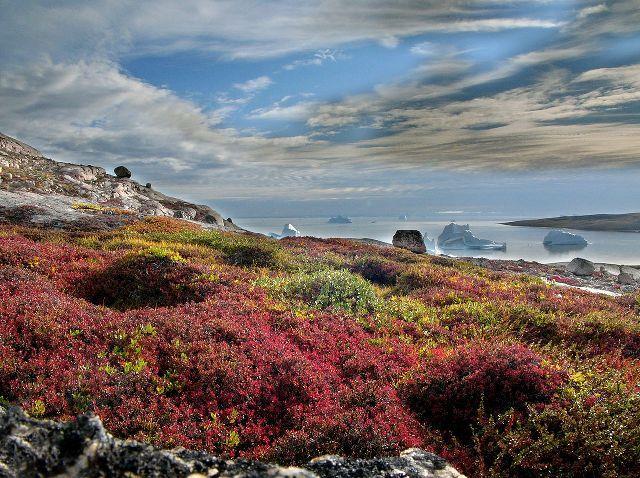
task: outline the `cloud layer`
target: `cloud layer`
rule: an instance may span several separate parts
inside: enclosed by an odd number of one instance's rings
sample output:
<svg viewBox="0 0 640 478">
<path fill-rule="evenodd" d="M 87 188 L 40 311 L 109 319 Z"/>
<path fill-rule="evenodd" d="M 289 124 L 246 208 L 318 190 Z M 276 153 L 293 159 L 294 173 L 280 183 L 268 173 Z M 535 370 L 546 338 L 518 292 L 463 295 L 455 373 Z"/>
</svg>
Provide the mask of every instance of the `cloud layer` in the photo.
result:
<svg viewBox="0 0 640 478">
<path fill-rule="evenodd" d="M 636 0 L 535 2 L 485 0 L 339 1 L 182 0 L 88 2 L 70 0 L 55 3 L 27 0 L 5 4 L 0 22 L 0 105 L 0 131 L 20 137 L 58 158 L 86 163 L 133 164 L 143 174 L 177 191 L 189 183 L 189 194 L 196 198 L 299 196 L 323 198 L 412 192 L 429 188 L 420 182 L 408 184 L 409 177 L 429 178 L 430 171 L 498 170 L 503 171 L 597 167 L 617 168 L 640 166 L 640 55 L 626 54 L 640 34 L 640 12 Z M 127 74 L 121 65 L 124 60 L 183 52 L 238 62 L 283 61 L 268 74 L 255 73 L 217 93 L 217 109 Z M 403 77 L 387 81 L 368 91 L 323 101 L 295 90 L 267 105 L 252 105 L 256 97 L 282 85 L 290 75 L 312 66 L 320 83 L 326 65 L 349 67 L 349 48 L 367 43 L 411 58 L 415 66 Z M 489 35 L 516 31 L 525 36 L 546 30 L 557 36 L 555 41 L 540 40 L 539 46 L 488 61 L 473 46 L 462 50 L 447 39 L 467 35 Z M 247 104 L 246 120 L 262 126 L 250 128 L 227 123 L 228 115 Z M 296 132 L 274 133 L 269 126 L 283 123 L 299 125 Z M 595 62 L 598 56 L 623 59 Z"/>
</svg>

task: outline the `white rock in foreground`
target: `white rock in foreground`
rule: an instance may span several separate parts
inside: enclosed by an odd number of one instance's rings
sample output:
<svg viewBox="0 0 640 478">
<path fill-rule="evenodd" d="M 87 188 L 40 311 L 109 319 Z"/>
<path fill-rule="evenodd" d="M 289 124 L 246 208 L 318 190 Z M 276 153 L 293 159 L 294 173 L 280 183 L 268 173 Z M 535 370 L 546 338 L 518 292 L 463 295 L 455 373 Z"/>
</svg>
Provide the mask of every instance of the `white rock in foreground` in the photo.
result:
<svg viewBox="0 0 640 478">
<path fill-rule="evenodd" d="M 449 223 L 444 229 L 438 238 L 437 243 L 438 248 L 444 250 L 506 250 L 506 243 L 500 243 L 489 240 L 476 238 L 471 232 L 468 224 L 464 225 L 460 225 L 453 223 Z"/>
<path fill-rule="evenodd" d="M 566 231 L 560 230 L 551 230 L 545 237 L 542 244 L 549 246 L 558 246 L 573 245 L 586 246 L 588 243 L 585 238 L 579 235 L 571 233 Z"/>
</svg>

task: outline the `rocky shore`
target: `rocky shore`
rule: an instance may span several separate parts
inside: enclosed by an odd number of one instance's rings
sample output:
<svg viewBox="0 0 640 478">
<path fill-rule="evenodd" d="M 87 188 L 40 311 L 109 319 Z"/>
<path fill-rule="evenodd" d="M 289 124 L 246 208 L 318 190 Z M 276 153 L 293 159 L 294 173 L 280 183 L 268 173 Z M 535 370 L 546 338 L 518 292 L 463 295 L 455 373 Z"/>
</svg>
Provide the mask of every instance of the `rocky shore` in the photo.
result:
<svg viewBox="0 0 640 478">
<path fill-rule="evenodd" d="M 181 448 L 162 450 L 138 442 L 114 438 L 105 430 L 99 418 L 93 415 L 82 415 L 73 421 L 65 423 L 30 418 L 20 409 L 15 407 L 7 408 L 0 406 L 0 478 L 30 478 L 43 477 L 88 478 L 108 477 L 139 478 L 198 478 L 219 477 L 256 478 L 260 477 L 279 478 L 357 478 L 361 477 L 400 478 L 465 478 L 441 458 L 419 449 L 410 449 L 403 452 L 397 457 L 379 458 L 366 460 L 341 458 L 337 456 L 321 456 L 301 467 L 285 467 L 256 461 L 224 459 L 201 452 L 191 451 Z"/>
</svg>

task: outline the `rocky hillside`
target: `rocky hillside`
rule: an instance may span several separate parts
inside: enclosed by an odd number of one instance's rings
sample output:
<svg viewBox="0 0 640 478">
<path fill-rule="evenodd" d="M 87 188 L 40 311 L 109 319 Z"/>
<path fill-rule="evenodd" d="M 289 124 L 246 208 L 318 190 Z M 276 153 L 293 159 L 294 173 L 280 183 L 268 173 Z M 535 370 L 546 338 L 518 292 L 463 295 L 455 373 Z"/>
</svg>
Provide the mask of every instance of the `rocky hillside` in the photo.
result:
<svg viewBox="0 0 640 478">
<path fill-rule="evenodd" d="M 47 476 L 82 477 L 187 477 L 191 478 L 220 477 L 320 478 L 381 477 L 432 478 L 465 478 L 441 458 L 419 449 L 408 449 L 396 457 L 365 460 L 347 459 L 331 455 L 326 455 L 313 460 L 303 467 L 285 467 L 248 460 L 226 460 L 201 452 L 189 451 L 184 449 L 162 450 L 138 442 L 114 439 L 104 428 L 99 418 L 93 415 L 83 415 L 73 422 L 64 423 L 30 418 L 18 408 L 5 408 L 0 406 L 0 476 L 10 478 L 23 478 Z"/>
<path fill-rule="evenodd" d="M 230 220 L 224 220 L 222 216 L 208 206 L 194 204 L 156 192 L 149 183 L 145 186 L 129 178 L 126 170 L 118 176 L 110 175 L 101 167 L 59 162 L 46 158 L 34 148 L 0 133 L 0 218 L 13 223 L 81 229 L 112 229 L 146 216 L 169 216 L 204 223 L 210 228 L 238 230 Z"/>
</svg>

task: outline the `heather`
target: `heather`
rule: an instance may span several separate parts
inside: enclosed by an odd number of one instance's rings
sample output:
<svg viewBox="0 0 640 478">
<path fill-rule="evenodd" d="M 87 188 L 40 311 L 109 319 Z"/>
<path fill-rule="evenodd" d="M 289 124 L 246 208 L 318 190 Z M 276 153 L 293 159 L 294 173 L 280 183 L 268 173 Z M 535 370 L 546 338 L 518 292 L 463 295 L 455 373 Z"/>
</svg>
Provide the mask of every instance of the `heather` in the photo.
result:
<svg viewBox="0 0 640 478">
<path fill-rule="evenodd" d="M 185 446 L 227 456 L 253 457 L 297 464 L 321 454 L 334 453 L 363 457 L 391 454 L 416 445 L 438 453 L 472 476 L 636 476 L 640 472 L 639 345 L 638 301 L 632 296 L 613 298 L 572 289 L 552 287 L 528 276 L 494 272 L 460 261 L 425 256 L 344 240 L 293 238 L 277 241 L 258 236 L 202 230 L 188 222 L 158 218 L 135 222 L 109 232 L 60 232 L 7 226 L 0 230 L 0 398 L 23 407 L 33 416 L 67 419 L 86 410 L 96 411 L 113 434 L 165 446 Z"/>
</svg>

